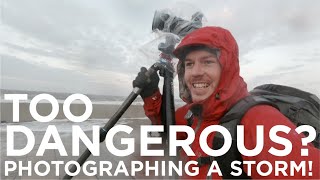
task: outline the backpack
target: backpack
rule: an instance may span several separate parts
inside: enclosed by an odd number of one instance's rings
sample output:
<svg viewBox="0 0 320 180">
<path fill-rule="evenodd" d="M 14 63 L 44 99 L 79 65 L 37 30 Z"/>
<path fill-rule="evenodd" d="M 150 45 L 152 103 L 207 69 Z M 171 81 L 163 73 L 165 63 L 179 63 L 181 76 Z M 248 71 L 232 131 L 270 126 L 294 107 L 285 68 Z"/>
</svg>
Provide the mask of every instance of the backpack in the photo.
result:
<svg viewBox="0 0 320 180">
<path fill-rule="evenodd" d="M 214 160 L 217 161 L 224 178 L 227 179 L 243 179 L 250 178 L 243 172 L 241 176 L 235 177 L 230 174 L 232 170 L 231 166 L 231 162 L 235 160 L 242 161 L 242 157 L 237 148 L 236 135 L 236 127 L 239 125 L 242 118 L 249 109 L 257 105 L 269 105 L 276 108 L 297 126 L 304 125 L 310 125 L 315 128 L 317 135 L 314 141 L 312 142 L 315 147 L 319 148 L 320 140 L 320 128 L 319 107 L 320 101 L 318 97 L 314 95 L 304 91 L 290 87 L 280 85 L 266 84 L 257 87 L 250 91 L 250 95 L 237 102 L 220 120 L 220 125 L 229 130 L 232 137 L 232 143 L 231 147 L 227 153 L 218 157 L 200 157 L 198 160 L 199 166 L 210 163 Z M 224 143 L 224 138 L 218 131 L 214 137 L 213 144 L 214 149 L 220 149 Z"/>
</svg>

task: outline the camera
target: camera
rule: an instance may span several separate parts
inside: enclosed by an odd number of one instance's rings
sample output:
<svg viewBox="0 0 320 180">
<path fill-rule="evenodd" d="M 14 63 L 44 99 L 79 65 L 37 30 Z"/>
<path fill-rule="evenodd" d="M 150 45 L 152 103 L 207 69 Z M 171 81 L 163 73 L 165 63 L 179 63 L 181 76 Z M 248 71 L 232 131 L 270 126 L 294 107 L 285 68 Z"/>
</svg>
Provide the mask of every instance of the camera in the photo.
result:
<svg viewBox="0 0 320 180">
<path fill-rule="evenodd" d="M 152 30 L 154 31 L 158 29 L 159 30 L 165 32 L 172 33 L 177 35 L 181 38 L 183 37 L 194 30 L 202 27 L 202 23 L 203 13 L 199 12 L 194 13 L 192 16 L 190 21 L 184 19 L 176 16 L 166 10 L 161 10 L 155 12 L 152 25 Z"/>
<path fill-rule="evenodd" d="M 202 21 L 203 15 L 201 12 L 197 12 L 193 14 L 190 21 L 184 19 L 176 16 L 171 13 L 167 10 L 160 10 L 155 12 L 152 24 L 152 31 L 154 31 L 158 30 L 167 33 L 172 33 L 171 35 L 167 35 L 164 43 L 160 43 L 158 46 L 158 50 L 168 55 L 173 56 L 172 52 L 173 52 L 175 46 L 180 40 L 180 38 L 182 38 L 192 31 L 202 27 Z M 174 36 L 179 36 L 177 37 Z"/>
</svg>

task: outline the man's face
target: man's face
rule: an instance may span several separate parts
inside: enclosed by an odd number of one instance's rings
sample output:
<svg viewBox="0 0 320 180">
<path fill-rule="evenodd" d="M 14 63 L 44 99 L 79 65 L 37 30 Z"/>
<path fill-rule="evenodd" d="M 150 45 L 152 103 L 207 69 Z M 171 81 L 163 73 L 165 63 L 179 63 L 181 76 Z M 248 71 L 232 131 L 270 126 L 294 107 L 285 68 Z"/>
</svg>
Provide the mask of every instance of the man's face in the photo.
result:
<svg viewBox="0 0 320 180">
<path fill-rule="evenodd" d="M 185 59 L 185 71 L 184 78 L 187 85 L 191 93 L 193 103 L 194 102 L 198 102 L 204 100 L 210 96 L 214 91 L 218 85 L 220 78 L 221 72 L 221 68 L 220 64 L 216 55 L 204 50 L 196 50 L 190 52 Z"/>
</svg>

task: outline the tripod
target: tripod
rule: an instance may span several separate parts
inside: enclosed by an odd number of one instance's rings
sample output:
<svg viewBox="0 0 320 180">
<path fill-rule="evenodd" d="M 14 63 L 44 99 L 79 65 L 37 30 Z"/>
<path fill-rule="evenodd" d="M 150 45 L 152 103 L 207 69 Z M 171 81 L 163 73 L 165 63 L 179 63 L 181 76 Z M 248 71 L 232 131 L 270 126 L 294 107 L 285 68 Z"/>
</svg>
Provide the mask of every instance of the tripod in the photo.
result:
<svg viewBox="0 0 320 180">
<path fill-rule="evenodd" d="M 169 134 L 169 126 L 175 123 L 175 119 L 174 112 L 175 114 L 174 102 L 173 85 L 174 69 L 171 63 L 171 56 L 163 53 L 160 56 L 159 61 L 152 65 L 146 73 L 147 76 L 149 76 L 153 73 L 157 73 L 159 71 L 160 76 L 164 77 L 163 94 L 161 108 L 162 122 L 164 126 L 164 131 L 163 136 L 166 140 L 166 148 L 169 144 L 168 140 Z M 113 127 L 136 98 L 142 90 L 141 88 L 135 87 L 116 112 L 105 125 L 105 126 L 100 129 L 100 144 L 104 141 L 109 130 Z M 90 156 L 92 154 L 88 147 L 78 159 L 77 161 L 80 166 L 82 166 Z M 74 165 L 68 170 L 72 173 L 75 172 L 77 167 Z M 62 179 L 71 179 L 73 176 L 66 174 Z M 168 148 L 165 149 L 168 150 Z"/>
<path fill-rule="evenodd" d="M 173 65 L 170 63 L 173 57 L 172 53 L 176 44 L 180 41 L 180 38 L 197 29 L 202 26 L 202 22 L 203 15 L 201 12 L 197 12 L 192 15 L 191 21 L 188 21 L 181 18 L 173 15 L 169 13 L 165 10 L 161 11 L 156 11 L 154 17 L 152 25 L 152 31 L 159 30 L 163 32 L 171 33 L 171 35 L 167 35 L 164 43 L 159 44 L 158 48 L 161 52 L 159 61 L 150 67 L 146 74 L 148 76 L 159 71 L 160 76 L 164 78 L 163 92 L 161 108 L 161 120 L 164 127 L 163 139 L 166 139 L 166 148 L 169 144 L 169 126 L 175 124 L 175 114 L 173 86 L 174 70 Z M 129 95 L 116 112 L 110 119 L 105 126 L 100 129 L 100 143 L 104 141 L 106 136 L 108 132 L 117 122 L 123 114 L 128 108 L 140 93 L 142 89 L 135 87 Z M 91 154 L 91 152 L 87 149 L 80 157 L 77 161 L 81 167 Z M 70 169 L 70 172 L 75 172 L 77 166 L 73 165 Z M 73 177 L 66 174 L 63 178 L 66 179 L 70 179 Z M 165 149 L 168 151 L 168 148 Z"/>
</svg>

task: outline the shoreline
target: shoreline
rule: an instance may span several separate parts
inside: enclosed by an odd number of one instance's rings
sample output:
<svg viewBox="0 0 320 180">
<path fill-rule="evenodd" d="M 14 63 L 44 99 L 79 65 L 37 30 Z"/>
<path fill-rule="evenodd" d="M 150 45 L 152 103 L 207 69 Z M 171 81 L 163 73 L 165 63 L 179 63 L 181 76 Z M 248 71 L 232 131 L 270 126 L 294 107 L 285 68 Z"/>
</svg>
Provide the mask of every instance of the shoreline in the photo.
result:
<svg viewBox="0 0 320 180">
<path fill-rule="evenodd" d="M 87 119 L 107 119 L 111 118 L 121 105 L 122 104 L 113 104 L 93 103 L 92 106 L 93 108 L 91 116 Z M 1 118 L 1 123 L 13 123 L 13 106 L 12 102 L 1 102 L 0 106 Z M 143 109 L 143 105 L 137 104 L 132 104 L 120 118 L 142 118 L 146 117 Z M 36 121 L 32 116 L 29 110 L 29 102 L 19 102 L 19 122 L 27 122 Z M 37 111 L 39 115 L 46 116 L 50 114 L 52 110 L 52 105 L 49 103 L 40 103 L 37 107 Z M 85 104 L 71 104 L 70 109 L 71 113 L 76 116 L 82 115 L 85 111 Z M 67 119 L 63 112 L 63 103 L 59 103 L 59 111 L 57 115 L 54 119 Z"/>
<path fill-rule="evenodd" d="M 1 123 L 1 144 L 1 168 L 0 179 L 50 179 L 61 179 L 65 174 L 64 166 L 56 166 L 50 163 L 53 162 L 61 162 L 65 164 L 72 161 L 75 161 L 80 157 L 73 154 L 73 137 L 75 132 L 70 128 L 75 124 L 79 125 L 89 139 L 92 139 L 94 131 L 93 131 L 92 127 L 98 123 L 103 124 L 108 121 L 96 120 L 89 120 L 79 123 L 72 122 L 68 120 L 54 120 L 51 122 L 44 123 L 42 122 L 21 122 L 22 125 L 30 130 L 34 137 L 35 141 L 30 152 L 20 156 L 10 156 L 7 152 L 8 139 L 7 138 L 7 131 L 2 129 L 7 127 L 8 123 Z M 102 143 L 100 143 L 95 147 L 101 150 L 98 156 L 91 155 L 87 160 L 98 164 L 101 161 L 110 161 L 111 166 L 116 164 L 120 161 L 130 162 L 135 161 L 139 161 L 143 162 L 153 160 L 148 157 L 144 157 L 140 156 L 140 142 L 141 144 L 140 131 L 141 125 L 150 125 L 150 121 L 146 118 L 136 119 L 132 118 L 128 119 L 122 118 L 117 122 L 117 125 L 128 125 L 134 130 L 129 134 L 121 132 L 116 134 L 112 139 L 107 139 Z M 58 131 L 58 135 L 61 140 L 62 145 L 55 149 L 47 148 L 42 155 L 37 155 L 44 137 L 47 132 L 46 127 L 50 124 L 54 125 Z M 110 142 L 114 143 L 117 148 L 121 149 L 126 148 L 126 145 L 120 143 L 123 138 L 131 138 L 134 142 L 134 153 L 129 156 L 122 157 L 112 154 L 108 149 Z M 15 133 L 13 139 L 15 149 L 21 149 L 26 147 L 28 141 L 29 141 L 25 134 L 21 133 Z M 40 162 L 49 163 L 49 169 L 50 169 L 47 175 L 43 176 L 36 174 L 32 167 L 35 164 Z M 76 179 L 105 179 L 109 177 L 104 174 L 102 175 L 98 174 L 94 176 L 89 176 L 81 172 L 74 177 Z M 151 174 L 151 176 L 146 176 L 142 171 L 137 173 L 133 179 L 146 179 L 144 178 L 158 179 L 158 177 Z M 15 170 L 8 171 L 7 176 L 5 173 L 5 162 L 15 163 L 18 164 Z M 81 141 L 79 144 L 79 151 L 80 155 L 86 150 L 86 146 Z M 133 178 L 124 174 L 120 174 L 117 176 L 113 176 L 113 178 L 120 179 L 124 179 Z M 23 166 L 27 166 L 27 162 L 30 163 L 31 170 L 21 170 L 19 163 Z M 62 155 L 59 149 L 65 149 L 68 155 Z M 45 172 L 45 166 L 41 165 L 39 168 L 41 172 Z M 59 144 L 59 142 L 51 138 L 50 143 L 54 143 Z M 128 167 L 129 171 L 132 167 Z M 33 174 L 28 174 L 29 171 Z M 61 173 L 56 174 L 57 171 Z"/>
</svg>

